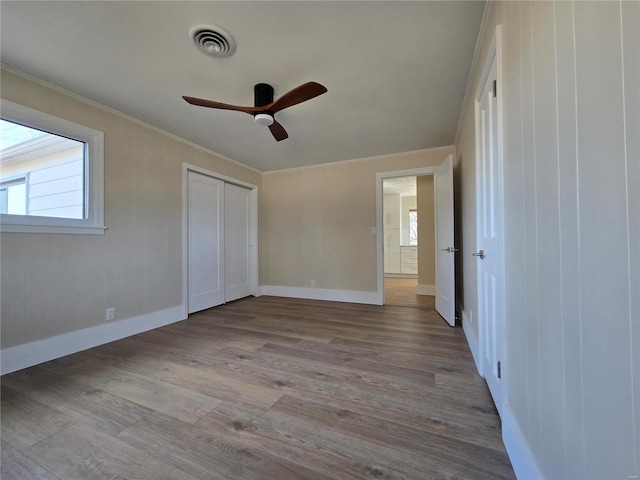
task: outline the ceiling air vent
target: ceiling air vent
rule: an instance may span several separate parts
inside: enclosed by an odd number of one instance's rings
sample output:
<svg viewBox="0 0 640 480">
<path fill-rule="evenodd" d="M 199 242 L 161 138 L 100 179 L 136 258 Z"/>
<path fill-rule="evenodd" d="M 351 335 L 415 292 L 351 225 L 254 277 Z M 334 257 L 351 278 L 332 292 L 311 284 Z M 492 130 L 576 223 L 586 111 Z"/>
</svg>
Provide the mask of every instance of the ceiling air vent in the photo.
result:
<svg viewBox="0 0 640 480">
<path fill-rule="evenodd" d="M 190 30 L 189 35 L 194 45 L 202 52 L 207 55 L 215 57 L 226 57 L 231 55 L 235 52 L 236 46 L 235 42 L 232 36 L 222 28 L 217 26 L 210 26 L 203 25 L 194 27 Z"/>
</svg>

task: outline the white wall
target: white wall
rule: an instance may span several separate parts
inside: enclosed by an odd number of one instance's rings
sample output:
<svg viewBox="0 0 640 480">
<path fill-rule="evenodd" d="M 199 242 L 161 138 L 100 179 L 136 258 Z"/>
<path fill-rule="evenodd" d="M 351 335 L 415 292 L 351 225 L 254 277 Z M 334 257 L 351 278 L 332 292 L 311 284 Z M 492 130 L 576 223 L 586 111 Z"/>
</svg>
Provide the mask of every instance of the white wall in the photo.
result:
<svg viewBox="0 0 640 480">
<path fill-rule="evenodd" d="M 496 24 L 503 25 L 504 73 L 501 83 L 503 88 L 506 276 L 506 317 L 504 373 L 507 403 L 503 415 L 503 427 L 511 432 L 504 438 L 517 472 L 523 477 L 536 472 L 543 478 L 625 479 L 640 475 L 640 80 L 640 2 L 505 2 L 492 5 L 465 112 L 458 144 L 464 238 L 464 306 L 466 319 L 475 307 L 475 267 L 468 256 L 474 248 L 475 220 L 473 97 Z M 477 341 L 477 325 L 467 325 L 472 341 Z"/>
</svg>

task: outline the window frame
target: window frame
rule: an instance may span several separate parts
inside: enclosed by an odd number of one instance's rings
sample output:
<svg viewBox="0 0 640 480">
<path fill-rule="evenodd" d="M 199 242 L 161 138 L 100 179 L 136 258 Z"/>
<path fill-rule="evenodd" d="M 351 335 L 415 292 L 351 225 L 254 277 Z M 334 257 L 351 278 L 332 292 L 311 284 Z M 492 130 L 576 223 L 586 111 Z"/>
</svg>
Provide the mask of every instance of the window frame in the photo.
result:
<svg viewBox="0 0 640 480">
<path fill-rule="evenodd" d="M 3 190 L 7 190 L 7 208 L 8 206 L 8 191 L 10 187 L 24 184 L 25 188 L 25 193 L 24 206 L 26 211 L 28 194 L 29 194 L 28 190 L 29 172 L 21 175 L 17 175 L 0 179 L 0 198 L 1 200 Z M 0 206 L 0 214 L 2 214 L 2 209 Z M 0 205 L 3 203 L 0 199 Z"/>
<path fill-rule="evenodd" d="M 79 219 L 22 215 L 0 214 L 0 232 L 25 233 L 91 234 L 102 235 L 105 229 L 104 222 L 104 133 L 6 100 L 0 99 L 0 117 L 5 120 L 75 140 L 85 144 L 84 203 L 84 218 Z"/>
</svg>

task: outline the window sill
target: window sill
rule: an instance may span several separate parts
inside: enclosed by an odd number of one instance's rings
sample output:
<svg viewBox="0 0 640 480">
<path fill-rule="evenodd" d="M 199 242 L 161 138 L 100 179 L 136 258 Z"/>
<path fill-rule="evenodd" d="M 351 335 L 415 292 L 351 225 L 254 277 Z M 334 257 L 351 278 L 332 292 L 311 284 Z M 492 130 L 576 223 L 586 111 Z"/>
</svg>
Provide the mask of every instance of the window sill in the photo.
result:
<svg viewBox="0 0 640 480">
<path fill-rule="evenodd" d="M 44 233 L 67 234 L 101 235 L 103 235 L 105 230 L 107 230 L 107 226 L 71 226 L 49 225 L 33 225 L 11 224 L 6 224 L 0 223 L 0 233 Z"/>
</svg>

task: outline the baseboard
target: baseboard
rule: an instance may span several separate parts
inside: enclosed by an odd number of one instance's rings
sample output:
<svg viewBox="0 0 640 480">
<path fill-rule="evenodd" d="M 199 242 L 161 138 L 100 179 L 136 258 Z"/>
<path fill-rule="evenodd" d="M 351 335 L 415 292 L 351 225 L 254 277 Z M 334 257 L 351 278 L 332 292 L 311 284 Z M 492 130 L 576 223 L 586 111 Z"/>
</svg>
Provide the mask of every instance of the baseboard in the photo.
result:
<svg viewBox="0 0 640 480">
<path fill-rule="evenodd" d="M 473 330 L 471 326 L 472 320 L 473 319 L 469 317 L 474 313 L 470 312 L 468 313 L 460 308 L 459 311 L 463 312 L 462 313 L 462 326 L 475 363 L 479 374 L 483 377 L 483 372 L 480 353 L 479 348 L 479 343 L 478 338 Z"/>
<path fill-rule="evenodd" d="M 261 288 L 261 295 L 306 299 L 365 304 L 381 305 L 377 292 L 352 291 L 314 288 L 263 285 Z"/>
<path fill-rule="evenodd" d="M 509 405 L 504 405 L 502 415 L 502 438 L 515 473 L 518 480 L 539 480 L 544 478 L 539 469 L 524 437 L 511 411 Z"/>
<path fill-rule="evenodd" d="M 0 353 L 0 374 L 6 374 L 84 350 L 186 319 L 184 306 L 180 306 L 158 311 L 143 315 L 80 330 L 4 349 Z"/>
<path fill-rule="evenodd" d="M 415 274 L 411 274 L 393 273 L 384 273 L 384 277 L 387 278 L 406 278 L 417 279 L 419 275 Z"/>
<path fill-rule="evenodd" d="M 417 287 L 416 291 L 417 295 L 424 295 L 435 296 L 436 292 L 436 287 L 435 285 L 423 284 L 418 284 Z"/>
</svg>

